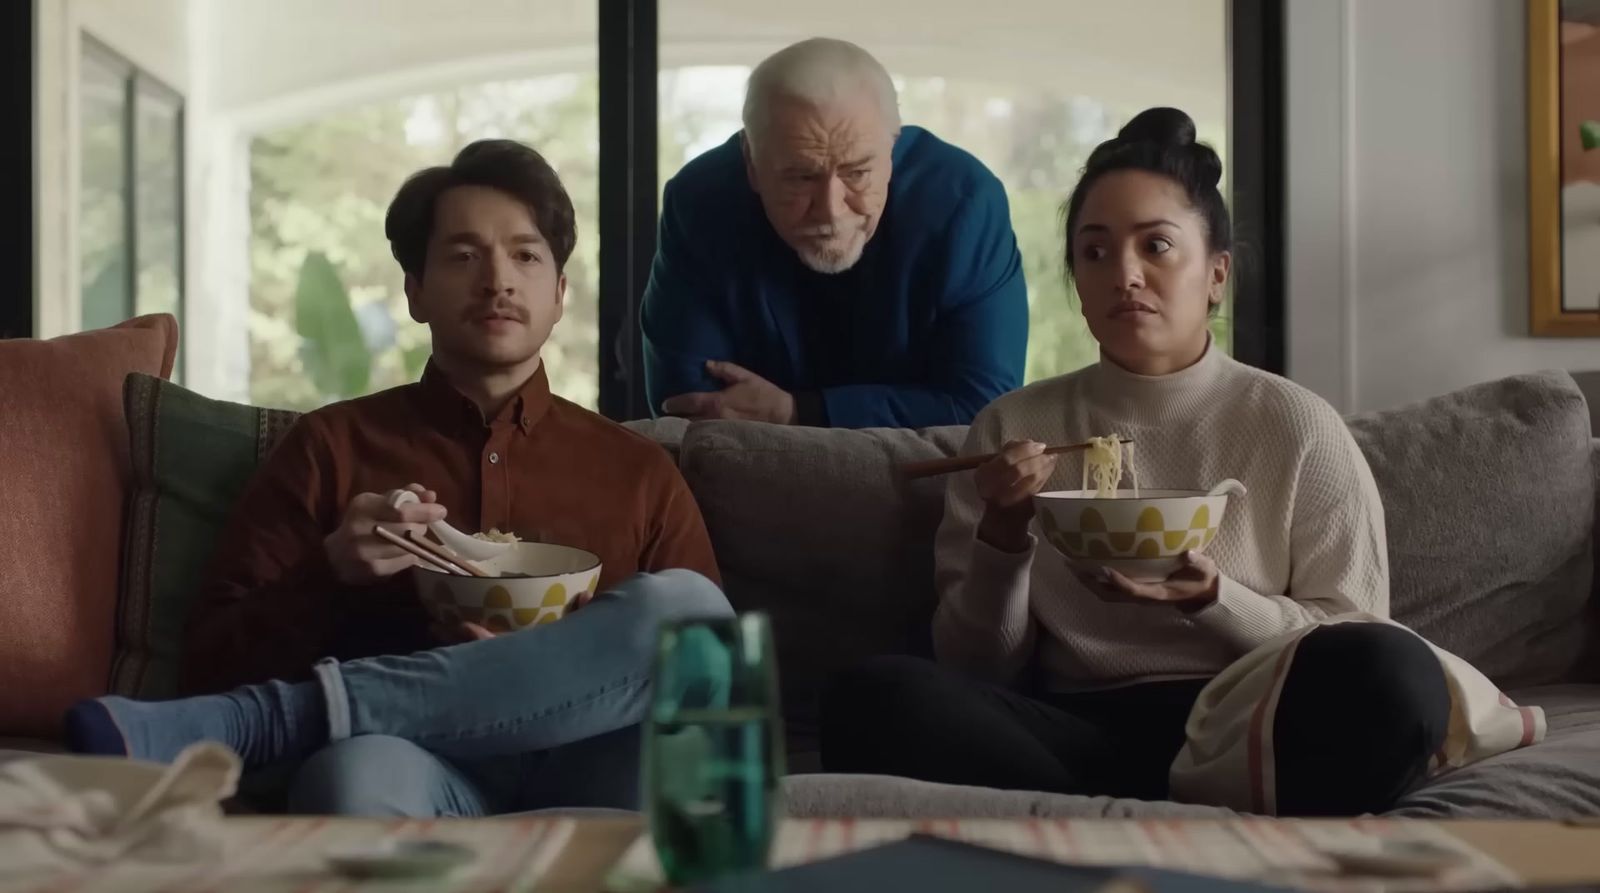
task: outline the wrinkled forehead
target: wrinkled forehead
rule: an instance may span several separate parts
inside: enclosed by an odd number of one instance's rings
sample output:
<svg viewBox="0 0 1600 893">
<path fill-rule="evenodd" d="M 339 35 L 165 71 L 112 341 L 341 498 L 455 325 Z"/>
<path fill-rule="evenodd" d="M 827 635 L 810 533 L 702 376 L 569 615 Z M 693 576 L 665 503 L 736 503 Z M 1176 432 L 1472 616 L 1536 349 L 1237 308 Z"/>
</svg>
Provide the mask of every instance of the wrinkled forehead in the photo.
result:
<svg viewBox="0 0 1600 893">
<path fill-rule="evenodd" d="M 775 100 L 766 111 L 766 125 L 761 134 L 753 139 L 752 150 L 757 160 L 778 165 L 799 161 L 840 165 L 887 154 L 892 147 L 894 135 L 888 121 L 872 94 L 863 92 L 820 103 L 786 97 Z"/>
</svg>

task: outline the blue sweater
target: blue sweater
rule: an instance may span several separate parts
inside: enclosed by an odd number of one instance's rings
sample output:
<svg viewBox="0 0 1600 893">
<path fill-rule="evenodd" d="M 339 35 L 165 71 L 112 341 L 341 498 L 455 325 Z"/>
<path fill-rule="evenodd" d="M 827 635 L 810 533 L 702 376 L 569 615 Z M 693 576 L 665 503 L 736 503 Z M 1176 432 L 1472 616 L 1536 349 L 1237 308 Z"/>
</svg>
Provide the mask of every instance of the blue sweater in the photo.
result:
<svg viewBox="0 0 1600 893">
<path fill-rule="evenodd" d="M 718 390 L 722 385 L 704 370 L 707 359 L 733 361 L 794 394 L 819 394 L 826 424 L 837 427 L 920 427 L 968 423 L 992 400 L 1022 384 L 1029 316 L 1023 270 L 1002 185 L 976 158 L 917 127 L 903 127 L 893 149 L 893 170 L 884 214 L 858 265 L 841 274 L 827 275 L 811 271 L 773 229 L 746 177 L 739 134 L 690 162 L 666 184 L 658 245 L 641 313 L 647 394 L 654 414 L 665 399 L 682 393 Z"/>
</svg>

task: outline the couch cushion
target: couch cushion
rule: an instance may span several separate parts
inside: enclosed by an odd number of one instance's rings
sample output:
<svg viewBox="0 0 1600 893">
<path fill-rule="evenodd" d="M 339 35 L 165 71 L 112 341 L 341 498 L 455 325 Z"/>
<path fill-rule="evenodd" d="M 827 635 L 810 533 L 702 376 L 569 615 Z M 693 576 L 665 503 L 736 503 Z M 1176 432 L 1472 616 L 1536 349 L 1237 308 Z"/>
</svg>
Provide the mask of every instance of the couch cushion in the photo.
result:
<svg viewBox="0 0 1600 893">
<path fill-rule="evenodd" d="M 1540 744 L 1499 755 L 1446 775 L 1401 799 L 1391 814 L 1409 817 L 1564 819 L 1600 815 L 1600 685 L 1567 685 L 1511 692 L 1517 703 L 1544 707 L 1549 726 L 1546 739 Z"/>
<path fill-rule="evenodd" d="M 130 375 L 125 382 L 124 398 L 133 477 L 126 527 L 126 550 L 116 620 L 116 646 L 110 685 L 116 693 L 145 700 L 174 697 L 186 615 L 212 553 L 216 536 L 252 472 L 299 414 L 208 399 L 172 383 L 144 375 Z"/>
<path fill-rule="evenodd" d="M 679 460 L 681 444 L 690 425 L 686 419 L 671 417 L 625 422 L 624 426 L 662 446 L 672 457 L 675 462 Z"/>
<path fill-rule="evenodd" d="M 123 377 L 132 370 L 165 377 L 171 373 L 177 346 L 177 325 L 170 315 L 156 315 L 132 319 L 115 327 L 48 340 L 0 340 L 0 457 L 0 486 L 7 508 L 0 516 L 0 702 L 0 734 L 55 736 L 64 709 L 76 700 L 106 692 L 129 461 L 120 400 Z"/>
<path fill-rule="evenodd" d="M 777 640 L 786 713 L 792 747 L 807 751 L 815 734 L 817 690 L 827 673 L 875 653 L 926 652 L 927 621 L 934 605 L 931 540 L 942 511 L 943 480 L 903 481 L 894 471 L 900 463 L 955 454 L 966 429 L 900 430 L 824 430 L 742 423 L 711 422 L 692 425 L 681 444 L 681 468 L 705 516 L 732 604 L 739 610 L 763 610 L 771 616 Z"/>
<path fill-rule="evenodd" d="M 1580 391 L 1565 372 L 1513 377 L 1477 386 L 1411 406 L 1352 417 L 1348 424 L 1372 467 L 1383 501 L 1387 520 L 1393 617 L 1437 644 L 1471 662 L 1506 687 L 1568 681 L 1590 636 L 1586 610 L 1592 594 L 1595 476 L 1588 409 Z"/>
</svg>

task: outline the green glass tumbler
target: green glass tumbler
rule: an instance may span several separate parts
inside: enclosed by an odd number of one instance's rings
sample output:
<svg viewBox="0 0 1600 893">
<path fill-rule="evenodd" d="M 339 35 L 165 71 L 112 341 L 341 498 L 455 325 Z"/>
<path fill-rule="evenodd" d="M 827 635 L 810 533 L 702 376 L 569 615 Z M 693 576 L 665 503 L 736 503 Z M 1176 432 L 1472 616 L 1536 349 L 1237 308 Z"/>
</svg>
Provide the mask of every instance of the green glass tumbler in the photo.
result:
<svg viewBox="0 0 1600 893">
<path fill-rule="evenodd" d="M 766 866 L 779 810 L 779 783 L 784 771 L 784 749 L 775 655 L 769 621 L 764 614 L 754 613 L 726 619 L 681 621 L 663 626 L 658 640 L 651 707 L 646 721 L 643 777 L 652 838 L 668 883 L 690 883 Z"/>
</svg>

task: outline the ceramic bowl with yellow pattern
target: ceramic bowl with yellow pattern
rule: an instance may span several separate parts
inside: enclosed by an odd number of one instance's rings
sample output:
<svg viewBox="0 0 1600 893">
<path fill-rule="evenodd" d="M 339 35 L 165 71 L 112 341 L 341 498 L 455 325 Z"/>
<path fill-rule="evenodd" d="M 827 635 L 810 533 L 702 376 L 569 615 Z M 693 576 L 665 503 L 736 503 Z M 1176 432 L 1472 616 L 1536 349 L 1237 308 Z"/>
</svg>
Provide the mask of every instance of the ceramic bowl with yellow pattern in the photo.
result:
<svg viewBox="0 0 1600 893">
<path fill-rule="evenodd" d="M 477 563 L 486 570 L 502 576 L 481 578 L 450 575 L 420 566 L 415 571 L 421 601 L 435 620 L 450 627 L 462 621 L 474 622 L 494 632 L 512 632 L 560 620 L 581 592 L 593 593 L 600 579 L 601 563 L 599 557 L 585 550 L 550 544 L 519 542 L 495 557 Z"/>
<path fill-rule="evenodd" d="M 1163 580 L 1181 566 L 1184 551 L 1202 552 L 1211 544 L 1222 524 L 1230 495 L 1244 496 L 1245 488 L 1237 481 L 1227 480 L 1208 491 L 1143 489 L 1136 499 L 1132 490 L 1118 490 L 1114 498 L 1098 499 L 1093 492 L 1080 490 L 1043 492 L 1033 498 L 1042 537 L 1078 567 L 1088 569 L 1108 567 L 1136 581 Z"/>
</svg>

